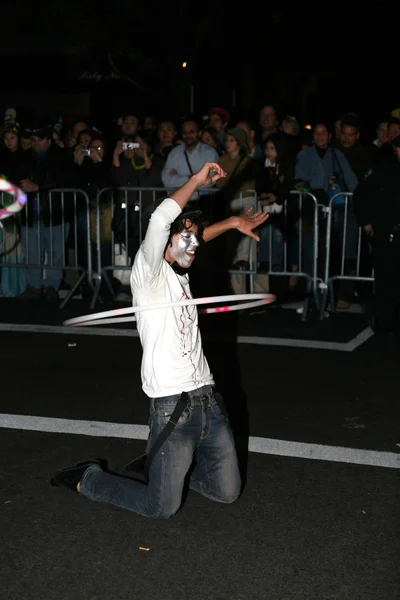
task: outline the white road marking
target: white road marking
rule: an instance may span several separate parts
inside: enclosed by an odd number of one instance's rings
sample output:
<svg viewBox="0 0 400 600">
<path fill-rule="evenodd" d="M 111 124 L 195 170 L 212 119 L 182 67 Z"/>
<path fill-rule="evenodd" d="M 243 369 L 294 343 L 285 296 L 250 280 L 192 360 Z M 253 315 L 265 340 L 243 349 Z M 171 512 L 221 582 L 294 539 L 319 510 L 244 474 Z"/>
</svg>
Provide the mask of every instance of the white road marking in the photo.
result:
<svg viewBox="0 0 400 600">
<path fill-rule="evenodd" d="M 295 347 L 300 348 L 316 349 L 347 352 L 352 352 L 371 337 L 374 335 L 372 328 L 368 327 L 347 343 L 299 339 L 253 336 L 237 336 L 237 343 L 270 346 Z M 14 324 L 0 323 L 0 331 L 31 333 L 60 334 L 74 336 L 82 335 L 87 336 L 132 337 L 138 337 L 138 333 L 136 329 L 126 329 L 83 327 L 70 327 L 34 324 Z M 224 337 L 212 336 L 212 339 L 223 341 Z M 204 338 L 209 337 L 205 333 Z"/>
<path fill-rule="evenodd" d="M 258 453 L 300 458 L 364 465 L 400 469 L 400 453 L 384 452 L 335 446 L 330 446 L 259 437 L 249 437 L 249 451 Z M 55 418 L 24 415 L 0 414 L 0 427 L 10 429 L 69 434 L 74 434 L 91 436 L 146 440 L 148 433 L 148 427 L 144 425 L 139 425 Z"/>
</svg>

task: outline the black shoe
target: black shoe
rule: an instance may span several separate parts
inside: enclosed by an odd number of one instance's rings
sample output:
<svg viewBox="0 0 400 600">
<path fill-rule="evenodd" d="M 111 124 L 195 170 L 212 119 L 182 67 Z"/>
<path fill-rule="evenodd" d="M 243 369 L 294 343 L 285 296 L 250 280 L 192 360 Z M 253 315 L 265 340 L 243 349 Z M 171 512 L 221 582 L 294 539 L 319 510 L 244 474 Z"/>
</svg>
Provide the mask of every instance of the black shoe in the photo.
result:
<svg viewBox="0 0 400 600">
<path fill-rule="evenodd" d="M 101 466 L 101 460 L 88 460 L 76 464 L 76 465 L 62 469 L 53 473 L 50 479 L 50 484 L 57 487 L 60 486 L 64 486 L 74 491 L 77 491 L 77 485 L 81 480 L 85 472 L 90 466 L 94 465 Z"/>
</svg>

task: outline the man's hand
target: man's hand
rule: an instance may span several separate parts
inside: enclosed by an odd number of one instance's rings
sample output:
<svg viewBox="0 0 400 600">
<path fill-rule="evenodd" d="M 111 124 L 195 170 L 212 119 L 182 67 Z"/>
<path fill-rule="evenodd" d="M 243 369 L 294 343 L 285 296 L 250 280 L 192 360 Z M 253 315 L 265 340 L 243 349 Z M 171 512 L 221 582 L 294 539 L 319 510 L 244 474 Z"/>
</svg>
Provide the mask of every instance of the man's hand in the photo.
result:
<svg viewBox="0 0 400 600">
<path fill-rule="evenodd" d="M 199 187 L 209 185 L 213 183 L 222 178 L 225 178 L 227 175 L 217 163 L 211 162 L 206 162 L 203 166 L 199 172 L 193 175 L 193 179 L 195 179 L 197 184 Z"/>
<path fill-rule="evenodd" d="M 77 146 L 74 151 L 73 156 L 74 157 L 73 159 L 76 165 L 81 166 L 84 160 L 84 156 L 80 147 Z"/>
<path fill-rule="evenodd" d="M 261 241 L 260 240 L 259 236 L 254 233 L 253 230 L 261 225 L 269 218 L 269 214 L 262 211 L 258 211 L 251 216 L 252 209 L 249 209 L 246 213 L 234 218 L 238 220 L 235 224 L 235 228 L 237 229 L 242 233 L 251 237 L 257 241 Z"/>
<path fill-rule="evenodd" d="M 123 141 L 121 140 L 119 141 L 118 141 L 114 150 L 113 156 L 119 157 L 122 152 L 124 151 L 123 146 Z"/>
<path fill-rule="evenodd" d="M 20 180 L 20 188 L 21 188 L 23 192 L 27 193 L 36 192 L 39 190 L 39 186 L 31 181 L 31 180 L 27 178 Z"/>
<path fill-rule="evenodd" d="M 363 229 L 366 234 L 371 237 L 373 236 L 373 229 L 371 224 L 368 224 L 364 226 Z"/>
</svg>

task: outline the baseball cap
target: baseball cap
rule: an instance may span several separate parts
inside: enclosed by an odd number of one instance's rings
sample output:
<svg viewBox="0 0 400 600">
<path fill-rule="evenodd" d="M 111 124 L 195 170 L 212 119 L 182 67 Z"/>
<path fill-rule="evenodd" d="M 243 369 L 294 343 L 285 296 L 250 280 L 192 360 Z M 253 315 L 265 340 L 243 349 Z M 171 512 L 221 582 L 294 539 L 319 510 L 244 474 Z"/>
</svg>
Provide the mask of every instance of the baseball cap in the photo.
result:
<svg viewBox="0 0 400 600">
<path fill-rule="evenodd" d="M 228 123 L 230 120 L 230 115 L 228 111 L 223 108 L 219 107 L 213 107 L 208 111 L 208 115 L 215 114 L 216 114 L 221 118 L 224 123 Z"/>
<path fill-rule="evenodd" d="M 227 135 L 234 137 L 234 138 L 237 142 L 239 146 L 245 150 L 246 154 L 250 154 L 251 149 L 250 148 L 248 144 L 247 139 L 246 133 L 242 128 L 238 127 L 236 128 L 232 128 L 227 131 Z"/>
</svg>

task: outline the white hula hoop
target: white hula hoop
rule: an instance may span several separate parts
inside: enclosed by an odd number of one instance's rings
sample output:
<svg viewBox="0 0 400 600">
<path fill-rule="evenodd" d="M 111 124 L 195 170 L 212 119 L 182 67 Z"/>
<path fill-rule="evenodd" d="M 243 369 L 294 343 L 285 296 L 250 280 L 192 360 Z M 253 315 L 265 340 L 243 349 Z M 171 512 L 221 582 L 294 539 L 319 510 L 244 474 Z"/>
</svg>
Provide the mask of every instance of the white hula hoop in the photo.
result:
<svg viewBox="0 0 400 600">
<path fill-rule="evenodd" d="M 27 196 L 21 189 L 16 186 L 12 184 L 4 178 L 0 176 L 0 192 L 5 192 L 10 194 L 14 196 L 15 202 L 6 208 L 0 208 L 0 221 L 17 213 L 22 210 L 27 200 Z"/>
<path fill-rule="evenodd" d="M 135 316 L 127 317 L 121 316 L 145 311 L 156 310 L 185 306 L 209 304 L 214 304 L 222 302 L 242 302 L 241 304 L 227 305 L 220 307 L 206 308 L 199 311 L 204 314 L 223 313 L 250 308 L 272 303 L 276 300 L 276 296 L 272 294 L 237 294 L 195 299 L 188 299 L 184 300 L 117 309 L 69 319 L 63 322 L 63 326 L 79 326 L 83 325 L 88 326 L 113 323 L 132 322 L 136 320 Z M 250 302 L 242 303 L 245 300 L 253 300 Z"/>
</svg>

